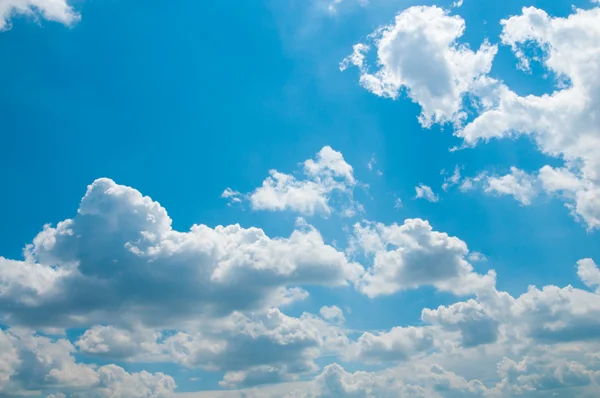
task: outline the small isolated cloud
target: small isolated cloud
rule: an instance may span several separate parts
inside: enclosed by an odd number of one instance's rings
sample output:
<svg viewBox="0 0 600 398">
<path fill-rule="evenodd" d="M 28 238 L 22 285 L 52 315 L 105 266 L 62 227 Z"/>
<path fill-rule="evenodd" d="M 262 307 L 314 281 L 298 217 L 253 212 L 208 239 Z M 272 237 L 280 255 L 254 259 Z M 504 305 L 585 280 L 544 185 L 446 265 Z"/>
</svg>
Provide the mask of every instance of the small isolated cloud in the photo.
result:
<svg viewBox="0 0 600 398">
<path fill-rule="evenodd" d="M 327 8 L 329 12 L 333 14 L 337 13 L 339 9 L 343 4 L 348 3 L 352 3 L 360 5 L 362 7 L 366 6 L 369 4 L 369 0 L 330 0 L 330 1 Z"/>
<path fill-rule="evenodd" d="M 536 186 L 536 181 L 535 177 L 521 170 L 511 166 L 511 173 L 500 177 L 488 176 L 485 181 L 485 192 L 503 195 L 511 195 L 523 205 L 530 205 L 533 198 L 537 196 L 538 192 Z"/>
<path fill-rule="evenodd" d="M 372 171 L 374 166 L 376 163 L 376 159 L 374 155 L 373 155 L 367 164 L 367 168 L 371 171 Z"/>
<path fill-rule="evenodd" d="M 374 171 L 375 164 L 377 163 L 376 160 L 375 155 L 373 155 L 367 164 L 367 167 L 369 171 Z M 378 176 L 382 176 L 383 174 L 384 173 L 380 170 L 375 170 L 375 171 Z"/>
<path fill-rule="evenodd" d="M 229 202 L 228 205 L 237 204 L 237 203 L 241 203 L 243 199 L 243 195 L 239 192 L 235 191 L 228 187 L 222 192 L 221 197 L 221 198 L 225 199 Z"/>
<path fill-rule="evenodd" d="M 33 18 L 42 18 L 51 21 L 62 23 L 66 25 L 70 25 L 78 21 L 80 18 L 79 14 L 68 4 L 67 0 L 2 0 L 0 3 L 0 31 L 7 30 L 11 28 L 10 18 L 16 15 L 24 15 Z"/>
<path fill-rule="evenodd" d="M 302 177 L 298 177 L 273 170 L 269 172 L 270 176 L 264 180 L 262 186 L 248 194 L 242 195 L 228 188 L 222 195 L 232 201 L 241 201 L 243 197 L 248 200 L 254 210 L 282 211 L 287 210 L 296 212 L 306 216 L 312 216 L 316 214 L 327 216 L 333 212 L 332 201 L 338 201 L 339 207 L 339 212 L 342 216 L 351 217 L 362 211 L 362 206 L 353 200 L 353 190 L 357 183 L 354 177 L 352 166 L 345 161 L 341 153 L 334 150 L 330 146 L 325 146 L 317 153 L 316 158 L 306 160 L 301 171 Z"/>
<path fill-rule="evenodd" d="M 444 183 L 442 184 L 442 188 L 445 192 L 446 191 L 451 187 L 456 185 L 460 183 L 461 177 L 461 167 L 457 165 L 456 165 L 452 174 L 453 175 L 447 176 L 444 179 Z M 445 171 L 442 171 L 442 174 L 445 174 Z"/>
<path fill-rule="evenodd" d="M 335 306 L 325 306 L 320 308 L 319 312 L 322 318 L 328 321 L 336 323 L 344 323 L 344 313 L 339 307 Z"/>
<path fill-rule="evenodd" d="M 403 204 L 401 198 L 397 197 L 395 200 L 394 205 L 394 209 L 398 210 L 399 209 L 403 207 Z"/>
<path fill-rule="evenodd" d="M 415 194 L 415 199 L 424 199 L 430 202 L 434 203 L 439 201 L 439 196 L 433 192 L 432 188 L 426 185 L 422 184 L 418 185 L 420 186 L 415 187 L 416 195 Z"/>
</svg>

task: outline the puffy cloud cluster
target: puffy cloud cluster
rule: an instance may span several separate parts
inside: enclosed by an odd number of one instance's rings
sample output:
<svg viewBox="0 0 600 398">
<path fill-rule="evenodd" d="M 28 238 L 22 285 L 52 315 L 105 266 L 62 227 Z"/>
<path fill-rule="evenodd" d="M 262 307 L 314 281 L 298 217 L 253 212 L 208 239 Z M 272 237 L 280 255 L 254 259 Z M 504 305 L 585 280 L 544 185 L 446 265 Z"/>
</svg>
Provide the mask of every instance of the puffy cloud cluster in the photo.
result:
<svg viewBox="0 0 600 398">
<path fill-rule="evenodd" d="M 485 275 L 476 274 L 467 259 L 469 252 L 466 243 L 458 238 L 434 230 L 428 222 L 420 219 L 408 219 L 401 225 L 393 224 L 389 226 L 379 223 L 359 223 L 355 225 L 352 246 L 372 259 L 372 264 L 363 277 L 359 287 L 362 292 L 371 297 L 392 294 L 405 289 L 413 289 L 423 286 L 433 286 L 442 291 L 448 291 L 459 295 L 470 294 L 495 283 L 495 273 L 491 271 Z"/>
<path fill-rule="evenodd" d="M 69 4 L 67 0 L 2 0 L 0 3 L 0 32 L 11 28 L 10 18 L 16 15 L 23 15 L 30 16 L 35 18 L 39 16 L 45 19 L 62 23 L 69 26 L 79 20 L 79 16 Z"/>
<path fill-rule="evenodd" d="M 476 298 L 435 309 L 424 309 L 422 319 L 429 325 L 395 329 L 376 335 L 365 333 L 358 341 L 364 361 L 378 363 L 401 361 L 399 366 L 378 371 L 349 373 L 339 364 L 330 365 L 296 396 L 309 397 L 460 397 L 547 397 L 596 396 L 600 390 L 600 368 L 597 353 L 600 348 L 600 319 L 598 311 L 600 296 L 596 293 L 569 287 L 547 286 L 541 289 L 531 287 L 527 292 L 516 298 L 493 287 L 480 291 Z M 578 275 L 600 272 L 591 259 L 579 261 Z M 420 350 L 422 355 L 414 356 Z"/>
<path fill-rule="evenodd" d="M 245 196 L 254 210 L 262 210 L 279 211 L 290 210 L 308 216 L 318 214 L 326 216 L 331 214 L 333 210 L 330 201 L 335 197 L 342 199 L 343 204 L 342 215 L 353 216 L 360 209 L 360 205 L 354 202 L 352 193 L 356 183 L 353 172 L 353 168 L 345 161 L 341 153 L 334 150 L 328 146 L 324 146 L 317 154 L 315 159 L 309 159 L 304 162 L 302 173 L 305 178 L 299 179 L 292 175 L 273 170 L 269 172 L 270 176 L 264 180 L 262 186 Z M 233 203 L 240 202 L 243 195 L 227 187 L 221 196 Z"/>
<path fill-rule="evenodd" d="M 414 6 L 398 14 L 392 24 L 378 28 L 370 37 L 373 41 L 372 45 L 361 43 L 355 45 L 353 53 L 341 63 L 342 71 L 354 64 L 360 71 L 360 83 L 364 88 L 377 95 L 396 99 L 405 90 L 409 97 L 421 106 L 422 110 L 420 121 L 423 126 L 429 126 L 435 123 L 453 122 L 459 124 L 467 115 L 462 109 L 464 96 L 485 83 L 487 74 L 490 70 L 497 48 L 486 42 L 476 52 L 457 42 L 465 31 L 465 21 L 458 16 L 450 16 L 446 10 L 438 7 Z M 377 53 L 376 71 L 371 71 L 365 58 L 373 45 Z"/>
<path fill-rule="evenodd" d="M 112 359 L 147 362 L 173 362 L 191 368 L 199 367 L 211 371 L 219 370 L 226 371 L 222 385 L 228 387 L 270 383 L 294 379 L 300 374 L 313 372 L 317 370 L 314 360 L 319 355 L 340 352 L 348 345 L 348 339 L 343 330 L 309 314 L 304 314 L 298 318 L 287 316 L 277 309 L 271 309 L 264 313 L 248 316 L 238 313 L 226 318 L 212 319 L 210 325 L 199 325 L 195 332 L 157 333 L 152 331 L 119 329 L 109 326 L 96 326 L 86 331 L 76 343 L 82 352 Z"/>
<path fill-rule="evenodd" d="M 136 320 L 154 326 L 167 326 L 174 321 L 205 314 L 227 314 L 237 310 L 255 310 L 299 299 L 305 295 L 300 285 L 342 286 L 361 277 L 363 267 L 347 260 L 344 254 L 325 244 L 320 234 L 310 227 L 294 231 L 289 238 L 269 239 L 262 230 L 255 228 L 244 229 L 238 225 L 211 227 L 196 224 L 189 232 L 174 231 L 165 209 L 134 189 L 118 185 L 107 179 L 100 179 L 90 185 L 76 216 L 53 227 L 47 226 L 26 250 L 26 261 L 0 260 L 0 308 L 8 321 L 29 324 L 50 324 L 54 326 L 113 322 L 130 323 Z"/>
<path fill-rule="evenodd" d="M 577 10 L 567 18 L 553 18 L 541 9 L 530 7 L 523 9 L 522 14 L 503 21 L 502 43 L 512 48 L 524 69 L 529 69 L 532 59 L 526 50 L 527 46 L 534 45 L 544 52 L 541 62 L 546 69 L 554 75 L 557 81 L 556 89 L 552 94 L 520 96 L 502 83 L 497 83 L 486 101 L 487 105 L 482 113 L 457 134 L 469 144 L 492 138 L 511 137 L 520 134 L 531 135 L 545 154 L 562 158 L 565 162 L 565 168 L 554 168 L 547 166 L 541 169 L 539 177 L 545 190 L 550 193 L 557 193 L 565 197 L 574 214 L 592 228 L 600 228 L 600 161 L 597 154 L 600 150 L 600 129 L 595 111 L 600 107 L 600 60 L 597 55 L 600 48 L 600 8 Z"/>
<path fill-rule="evenodd" d="M 77 363 L 73 355 L 75 348 L 67 339 L 55 340 L 20 329 L 10 329 L 4 331 L 0 330 L 0 396 L 22 395 L 23 391 L 63 391 L 57 396 L 106 398 L 110 397 L 129 398 L 158 398 L 170 396 L 176 386 L 172 378 L 161 373 L 151 374 L 147 372 L 129 373 L 116 365 L 96 366 Z"/>
<path fill-rule="evenodd" d="M 147 363 L 173 363 L 188 368 L 222 372 L 221 386 L 228 389 L 284 382 L 278 389 L 251 388 L 228 396 L 276 396 L 303 397 L 374 397 L 397 396 L 398 390 L 408 397 L 510 396 L 541 391 L 598 391 L 598 358 L 588 355 L 600 350 L 600 296 L 594 291 L 600 283 L 600 271 L 592 259 L 579 260 L 577 276 L 590 290 L 556 286 L 532 287 L 518 298 L 496 290 L 495 273 L 477 274 L 469 261 L 473 256 L 464 241 L 433 229 L 427 221 L 410 218 L 400 225 L 364 222 L 355 224 L 347 254 L 327 245 L 317 230 L 303 223 L 287 238 L 269 238 L 259 228 L 193 226 L 187 233 L 174 230 L 164 207 L 134 189 L 101 178 L 90 185 L 74 217 L 43 229 L 26 248 L 24 260 L 0 259 L 0 314 L 11 329 L 0 334 L 0 396 L 42 391 L 56 397 L 167 397 L 176 387 L 172 378 L 161 373 L 129 373 L 115 365 L 96 366 L 74 360 L 77 353 L 105 361 Z M 371 298 L 426 286 L 457 295 L 472 296 L 465 301 L 422 311 L 422 324 L 393 327 L 383 332 L 346 330 L 343 310 L 336 306 L 322 307 L 319 316 L 305 313 L 297 317 L 286 315 L 280 308 L 307 297 L 309 286 L 352 287 Z M 395 366 L 381 371 L 348 373 L 339 365 L 328 366 L 314 381 L 288 384 L 318 372 L 317 359 L 329 357 L 346 363 Z M 304 164 L 307 173 L 351 176 L 351 169 L 318 159 Z M 62 328 L 85 328 L 72 342 L 19 329 L 19 325 L 59 334 Z"/>
<path fill-rule="evenodd" d="M 600 138 L 600 126 L 597 119 L 597 111 L 600 107 L 600 60 L 597 54 L 600 49 L 600 8 L 596 7 L 587 10 L 577 9 L 568 17 L 551 17 L 543 10 L 533 7 L 523 8 L 522 14 L 501 21 L 502 26 L 501 43 L 510 47 L 518 58 L 521 69 L 529 70 L 532 62 L 540 62 L 556 82 L 554 92 L 541 95 L 520 95 L 489 74 L 497 48 L 486 43 L 476 52 L 457 42 L 466 27 L 463 19 L 437 7 L 412 7 L 397 15 L 394 24 L 378 28 L 372 35 L 377 52 L 377 71 L 371 73 L 365 57 L 371 46 L 360 43 L 355 45 L 353 54 L 342 62 L 342 70 L 352 63 L 361 70 L 360 84 L 374 94 L 394 98 L 406 87 L 408 95 L 422 107 L 421 122 L 426 126 L 436 123 L 455 123 L 457 136 L 463 139 L 466 147 L 495 138 L 511 138 L 521 135 L 530 135 L 544 154 L 564 160 L 564 167 L 544 166 L 538 173 L 527 175 L 515 168 L 505 177 L 490 177 L 484 187 L 487 191 L 512 195 L 524 205 L 528 205 L 539 191 L 557 195 L 566 201 L 574 216 L 586 224 L 589 229 L 600 228 Z M 534 47 L 540 49 L 542 56 L 531 54 Z M 475 117 L 467 123 L 466 114 L 475 113 Z M 472 181 L 466 181 L 466 189 Z"/>
<path fill-rule="evenodd" d="M 72 346 L 89 355 L 122 361 L 173 362 L 186 366 L 226 371 L 222 384 L 227 387 L 294 379 L 297 375 L 316 371 L 314 360 L 318 355 L 341 350 L 347 338 L 337 327 L 320 318 L 307 314 L 299 318 L 288 317 L 277 308 L 308 296 L 302 286 L 315 285 L 331 287 L 353 285 L 364 273 L 362 266 L 347 260 L 345 254 L 326 244 L 314 228 L 303 224 L 287 238 L 269 238 L 258 228 L 243 229 L 238 225 L 211 227 L 195 224 L 188 233 L 173 230 L 166 209 L 134 189 L 119 185 L 108 179 L 99 179 L 89 186 L 75 217 L 44 228 L 25 249 L 25 259 L 21 261 L 0 258 L 0 311 L 4 323 L 45 329 L 89 327 Z M 311 173 L 322 174 L 334 169 L 344 174 L 334 162 L 326 166 L 316 161 L 305 166 Z M 26 391 L 36 386 L 22 385 Z"/>
</svg>

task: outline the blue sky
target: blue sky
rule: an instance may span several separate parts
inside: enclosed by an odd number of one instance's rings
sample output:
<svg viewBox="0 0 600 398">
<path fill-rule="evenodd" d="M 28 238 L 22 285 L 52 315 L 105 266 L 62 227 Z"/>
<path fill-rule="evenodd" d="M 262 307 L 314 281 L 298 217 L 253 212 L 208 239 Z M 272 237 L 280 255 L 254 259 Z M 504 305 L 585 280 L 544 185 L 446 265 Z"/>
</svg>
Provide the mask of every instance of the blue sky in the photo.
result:
<svg viewBox="0 0 600 398">
<path fill-rule="evenodd" d="M 103 397 L 223 396 L 380 397 L 402 393 L 409 397 L 507 396 L 596 396 L 600 390 L 599 333 L 600 243 L 600 135 L 595 110 L 600 106 L 599 9 L 591 1 L 463 1 L 346 0 L 181 2 L 0 0 L 0 46 L 4 54 L 0 69 L 0 177 L 5 188 L 0 198 L 0 351 L 0 396 Z"/>
</svg>

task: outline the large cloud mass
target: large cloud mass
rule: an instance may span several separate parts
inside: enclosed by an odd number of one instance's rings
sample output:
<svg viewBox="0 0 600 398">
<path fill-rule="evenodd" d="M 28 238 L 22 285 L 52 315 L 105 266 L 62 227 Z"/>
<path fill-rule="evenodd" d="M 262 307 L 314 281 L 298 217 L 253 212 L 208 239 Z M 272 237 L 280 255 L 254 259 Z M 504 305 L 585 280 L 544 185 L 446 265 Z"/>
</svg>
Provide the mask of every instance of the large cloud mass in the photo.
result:
<svg viewBox="0 0 600 398">
<path fill-rule="evenodd" d="M 589 290 L 555 286 L 533 287 L 517 298 L 496 289 L 495 273 L 478 274 L 469 261 L 470 251 L 464 241 L 433 229 L 427 221 L 409 218 L 402 225 L 365 222 L 355 224 L 346 254 L 326 244 L 318 231 L 302 222 L 288 238 L 269 238 L 258 228 L 193 226 L 189 232 L 175 231 L 164 207 L 132 188 L 120 185 L 106 178 L 90 184 L 75 216 L 54 226 L 47 225 L 26 248 L 24 260 L 0 259 L 0 309 L 8 329 L 0 334 L 0 392 L 7 396 L 42 390 L 59 397 L 160 397 L 170 395 L 176 384 L 170 376 L 145 372 L 131 373 L 115 365 L 97 366 L 76 360 L 77 353 L 104 361 L 148 363 L 173 363 L 192 370 L 223 372 L 220 385 L 226 389 L 284 382 L 275 394 L 254 386 L 245 396 L 279 396 L 289 383 L 318 372 L 320 361 L 394 366 L 381 371 L 348 373 L 339 365 L 330 365 L 313 381 L 294 384 L 293 396 L 317 397 L 338 396 L 392 396 L 401 390 L 406 397 L 511 396 L 530 391 L 597 391 L 598 368 L 590 354 L 600 348 L 600 297 L 596 291 L 600 272 L 592 259 L 581 259 L 576 273 Z M 321 316 L 305 313 L 295 318 L 282 312 L 285 306 L 307 297 L 309 287 L 352 289 L 372 298 L 427 286 L 469 298 L 465 301 L 422 311 L 422 324 L 399 326 L 377 331 L 347 330 L 343 311 L 337 306 L 321 307 Z M 85 329 L 74 338 L 52 337 L 74 328 Z M 484 369 L 495 377 L 483 377 Z"/>
<path fill-rule="evenodd" d="M 72 325 L 76 323 L 89 324 L 95 322 L 130 322 L 136 320 L 153 325 L 167 325 L 174 320 L 202 314 L 226 314 L 234 311 L 266 308 L 284 301 L 292 301 L 304 295 L 299 285 L 341 286 L 360 277 L 363 269 L 360 265 L 348 262 L 344 254 L 325 244 L 320 234 L 311 227 L 294 231 L 289 238 L 269 239 L 262 230 L 255 228 L 244 229 L 238 225 L 211 227 L 195 224 L 188 233 L 173 230 L 167 212 L 160 205 L 131 188 L 118 185 L 109 179 L 99 179 L 89 186 L 76 216 L 53 227 L 47 226 L 26 249 L 27 258 L 23 262 L 2 259 L 0 286 L 0 308 L 11 322 L 30 324 Z"/>
</svg>

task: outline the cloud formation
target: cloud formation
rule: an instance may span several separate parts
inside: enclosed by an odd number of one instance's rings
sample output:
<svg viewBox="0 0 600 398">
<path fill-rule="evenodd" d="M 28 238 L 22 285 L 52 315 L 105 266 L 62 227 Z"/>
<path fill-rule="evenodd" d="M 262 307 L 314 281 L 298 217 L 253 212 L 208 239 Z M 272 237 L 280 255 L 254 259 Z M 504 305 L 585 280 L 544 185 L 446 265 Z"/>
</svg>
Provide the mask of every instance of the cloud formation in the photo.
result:
<svg viewBox="0 0 600 398">
<path fill-rule="evenodd" d="M 80 18 L 79 14 L 68 4 L 67 0 L 2 0 L 0 3 L 0 31 L 11 29 L 11 18 L 18 15 L 23 15 L 34 18 L 42 18 L 51 21 L 59 22 L 66 25 L 70 25 L 78 21 Z"/>
<path fill-rule="evenodd" d="M 167 325 L 174 321 L 207 314 L 226 314 L 238 310 L 253 310 L 270 307 L 277 303 L 293 301 L 304 296 L 298 285 L 343 286 L 359 278 L 363 271 L 359 264 L 349 262 L 344 254 L 325 244 L 319 232 L 309 226 L 293 232 L 289 238 L 270 239 L 258 228 L 243 229 L 238 225 L 211 227 L 195 224 L 188 233 L 173 230 L 166 209 L 134 189 L 119 185 L 108 179 L 99 179 L 89 186 L 75 217 L 58 223 L 56 227 L 46 226 L 27 248 L 25 261 L 1 259 L 0 308 L 10 322 L 34 325 L 68 325 L 112 322 L 119 323 L 143 322 L 148 325 Z"/>
<path fill-rule="evenodd" d="M 352 166 L 345 161 L 342 154 L 334 150 L 329 146 L 325 146 L 317 154 L 315 159 L 309 159 L 302 163 L 302 179 L 297 177 L 274 170 L 269 171 L 270 176 L 262 182 L 262 186 L 245 196 L 254 210 L 282 211 L 287 210 L 299 213 L 305 216 L 321 215 L 328 216 L 334 211 L 331 202 L 336 199 L 340 201 L 340 215 L 353 216 L 360 210 L 361 206 L 353 200 L 353 190 L 356 184 Z M 221 195 L 232 203 L 240 203 L 242 195 L 228 187 Z"/>
<path fill-rule="evenodd" d="M 58 390 L 63 391 L 53 397 L 132 398 L 160 398 L 170 396 L 176 386 L 174 380 L 169 376 L 159 373 L 152 374 L 147 372 L 129 373 L 116 365 L 97 366 L 77 363 L 73 355 L 77 349 L 66 339 L 55 340 L 21 329 L 0 330 L 0 358 L 2 359 L 0 367 L 0 396 L 20 395 L 25 391 L 43 390 L 47 391 Z"/>
<path fill-rule="evenodd" d="M 490 70 L 497 48 L 485 41 L 477 51 L 471 50 L 468 46 L 457 42 L 465 31 L 465 22 L 461 17 L 449 15 L 448 11 L 438 7 L 415 6 L 407 9 L 398 14 L 392 24 L 380 27 L 370 35 L 372 44 L 359 43 L 354 46 L 353 53 L 343 60 L 340 67 L 342 71 L 353 65 L 360 70 L 360 85 L 376 95 L 396 99 L 405 89 L 408 96 L 422 107 L 422 113 L 419 119 L 423 126 L 428 127 L 435 123 L 460 123 L 467 115 L 462 109 L 463 97 L 485 83 L 486 77 Z M 370 66 L 366 60 L 366 56 L 373 46 L 378 58 L 375 66 Z"/>
<path fill-rule="evenodd" d="M 428 222 L 420 219 L 407 219 L 402 225 L 394 224 L 387 226 L 380 223 L 371 223 L 355 224 L 352 245 L 371 259 L 372 264 L 362 278 L 359 288 L 362 292 L 370 297 L 393 294 L 401 290 L 417 288 L 421 286 L 435 286 L 438 290 L 451 292 L 459 295 L 470 294 L 495 282 L 495 274 L 492 270 L 486 275 L 480 275 L 474 272 L 472 266 L 467 259 L 469 252 L 466 242 L 442 232 L 434 231 Z"/>
<path fill-rule="evenodd" d="M 397 15 L 394 23 L 377 29 L 371 36 L 374 45 L 360 43 L 355 45 L 353 53 L 342 62 L 342 70 L 353 64 L 361 71 L 360 85 L 377 95 L 396 99 L 405 88 L 410 98 L 422 107 L 420 121 L 424 125 L 453 123 L 455 127 L 455 135 L 462 139 L 466 148 L 496 138 L 512 138 L 522 135 L 532 136 L 541 153 L 564 160 L 564 167 L 544 166 L 539 172 L 539 180 L 515 171 L 501 179 L 494 178 L 487 182 L 486 190 L 512 195 L 524 205 L 530 204 L 534 196 L 533 185 L 564 200 L 576 219 L 580 220 L 590 229 L 600 228 L 600 162 L 597 154 L 600 150 L 600 130 L 596 115 L 600 102 L 600 62 L 597 56 L 600 40 L 600 8 L 596 7 L 587 10 L 577 9 L 567 17 L 552 17 L 543 10 L 533 7 L 524 7 L 521 14 L 502 20 L 501 44 L 510 47 L 518 59 L 520 68 L 529 72 L 532 62 L 539 62 L 554 80 L 555 85 L 552 93 L 540 95 L 520 95 L 497 78 L 490 76 L 491 66 L 497 51 L 496 47 L 485 42 L 477 52 L 458 42 L 465 29 L 464 20 L 438 7 L 411 7 Z M 371 72 L 366 56 L 373 45 L 377 52 L 377 71 Z M 532 55 L 532 48 L 539 49 L 542 56 Z M 468 179 L 462 187 L 469 188 L 472 181 Z M 466 116 L 473 114 L 472 121 Z"/>
</svg>

